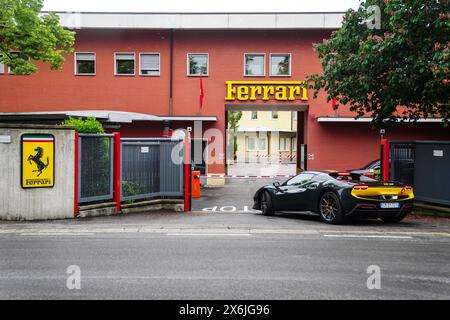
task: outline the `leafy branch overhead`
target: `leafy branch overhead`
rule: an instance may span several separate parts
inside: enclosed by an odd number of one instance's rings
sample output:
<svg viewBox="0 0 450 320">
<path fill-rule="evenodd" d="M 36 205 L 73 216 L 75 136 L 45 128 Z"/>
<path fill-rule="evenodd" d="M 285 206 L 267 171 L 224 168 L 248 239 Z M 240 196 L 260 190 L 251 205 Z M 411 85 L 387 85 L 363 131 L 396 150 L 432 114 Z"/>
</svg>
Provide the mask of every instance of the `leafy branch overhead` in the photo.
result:
<svg viewBox="0 0 450 320">
<path fill-rule="evenodd" d="M 315 46 L 323 67 L 323 74 L 315 74 L 307 77 L 315 96 L 323 89 L 327 92 L 328 101 L 335 98 L 338 103 L 335 108 L 347 106 L 359 117 L 366 115 L 373 117 L 373 124 L 378 127 L 382 127 L 386 121 L 390 121 L 436 117 L 442 118 L 448 123 L 450 116 L 449 98 L 450 38 L 450 9 L 448 0 L 369 0 L 362 3 L 357 11 L 348 10 L 345 15 L 342 28 L 332 33 L 331 38 Z M 380 8 L 380 28 L 369 28 L 367 22 L 374 18 L 373 4 Z"/>
<path fill-rule="evenodd" d="M 68 54 L 72 52 L 72 47 L 74 43 L 74 32 L 63 28 L 59 22 L 59 18 L 55 13 L 44 14 L 40 14 L 43 7 L 43 0 L 0 0 L 0 58 L 3 63 L 11 68 L 15 74 L 26 74 L 35 73 L 37 69 L 33 61 L 41 61 L 50 63 L 51 70 L 60 70 L 65 59 L 62 54 Z"/>
</svg>

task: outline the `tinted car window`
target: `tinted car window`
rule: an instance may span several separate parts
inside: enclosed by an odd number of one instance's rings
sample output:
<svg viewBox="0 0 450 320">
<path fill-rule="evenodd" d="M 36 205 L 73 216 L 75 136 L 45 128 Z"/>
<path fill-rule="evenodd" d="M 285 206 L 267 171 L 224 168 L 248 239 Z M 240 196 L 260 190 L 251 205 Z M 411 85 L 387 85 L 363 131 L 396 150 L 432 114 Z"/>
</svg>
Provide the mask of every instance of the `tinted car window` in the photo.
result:
<svg viewBox="0 0 450 320">
<path fill-rule="evenodd" d="M 302 173 L 298 175 L 287 181 L 286 184 L 287 186 L 300 185 L 304 184 L 304 183 L 309 181 L 316 175 L 309 173 Z"/>
</svg>

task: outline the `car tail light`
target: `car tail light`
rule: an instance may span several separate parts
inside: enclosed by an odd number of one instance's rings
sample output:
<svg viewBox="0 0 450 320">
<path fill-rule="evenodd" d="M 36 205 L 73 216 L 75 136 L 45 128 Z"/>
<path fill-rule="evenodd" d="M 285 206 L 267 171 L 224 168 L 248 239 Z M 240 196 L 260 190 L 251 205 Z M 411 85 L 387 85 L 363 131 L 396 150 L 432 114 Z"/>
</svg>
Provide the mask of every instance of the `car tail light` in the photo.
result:
<svg viewBox="0 0 450 320">
<path fill-rule="evenodd" d="M 354 186 L 353 189 L 356 190 L 364 190 L 368 189 L 368 186 L 366 185 L 356 185 L 358 186 Z"/>
<path fill-rule="evenodd" d="M 373 205 L 363 205 L 358 208 L 362 209 L 375 209 L 377 208 Z"/>
<path fill-rule="evenodd" d="M 350 176 L 350 173 L 348 172 L 339 172 L 338 175 L 341 176 Z"/>
<path fill-rule="evenodd" d="M 368 177 L 371 178 L 375 178 L 375 174 L 373 173 L 364 173 L 363 175 Z"/>
</svg>

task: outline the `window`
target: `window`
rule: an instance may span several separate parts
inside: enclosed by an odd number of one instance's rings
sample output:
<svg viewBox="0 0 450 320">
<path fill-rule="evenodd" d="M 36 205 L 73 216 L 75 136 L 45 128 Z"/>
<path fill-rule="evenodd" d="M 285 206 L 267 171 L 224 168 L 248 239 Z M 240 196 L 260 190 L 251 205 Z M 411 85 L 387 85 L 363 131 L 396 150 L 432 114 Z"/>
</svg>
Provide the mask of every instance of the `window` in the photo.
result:
<svg viewBox="0 0 450 320">
<path fill-rule="evenodd" d="M 209 74 L 208 61 L 208 54 L 188 54 L 188 75 L 191 76 L 207 75 Z"/>
<path fill-rule="evenodd" d="M 266 139 L 264 138 L 247 137 L 247 151 L 265 151 L 266 149 Z"/>
<path fill-rule="evenodd" d="M 288 186 L 300 186 L 309 181 L 314 177 L 314 174 L 308 173 L 302 173 L 292 178 L 285 183 Z"/>
<path fill-rule="evenodd" d="M 0 74 L 3 74 L 4 72 L 4 65 L 1 59 L 2 57 L 2 55 L 0 55 Z"/>
<path fill-rule="evenodd" d="M 293 113 L 292 117 L 293 115 L 293 121 L 297 121 L 297 113 L 299 112 L 295 111 L 291 112 Z"/>
<path fill-rule="evenodd" d="M 279 151 L 289 151 L 289 145 L 290 139 L 288 138 L 280 138 L 279 141 Z"/>
<path fill-rule="evenodd" d="M 291 59 L 291 55 L 289 54 L 272 54 L 270 58 L 270 68 L 271 76 L 290 76 L 291 74 L 291 65 L 290 61 Z"/>
<path fill-rule="evenodd" d="M 135 75 L 135 54 L 133 53 L 115 53 L 115 75 Z"/>
<path fill-rule="evenodd" d="M 96 58 L 95 53 L 75 53 L 75 57 L 76 61 L 75 66 L 75 74 L 78 75 L 95 75 L 96 70 L 95 69 L 95 62 Z"/>
<path fill-rule="evenodd" d="M 297 138 L 295 137 L 293 138 L 292 139 L 292 151 L 295 151 L 296 153 L 297 149 Z"/>
<path fill-rule="evenodd" d="M 265 74 L 265 54 L 245 54 L 245 71 L 244 75 L 247 76 L 264 76 Z"/>
<path fill-rule="evenodd" d="M 272 111 L 271 116 L 271 117 L 273 120 L 277 120 L 278 118 L 278 111 Z"/>
<path fill-rule="evenodd" d="M 257 120 L 258 118 L 258 112 L 256 111 L 252 111 L 251 114 L 251 120 Z"/>
<path fill-rule="evenodd" d="M 15 59 L 22 59 L 28 61 L 31 59 L 25 54 L 21 52 L 11 52 L 10 54 L 11 58 L 12 56 L 16 56 Z M 8 67 L 8 73 L 13 74 L 14 74 L 13 68 L 12 67 Z"/>
<path fill-rule="evenodd" d="M 140 75 L 151 76 L 159 76 L 160 74 L 160 54 L 158 53 L 141 53 L 140 56 Z"/>
</svg>

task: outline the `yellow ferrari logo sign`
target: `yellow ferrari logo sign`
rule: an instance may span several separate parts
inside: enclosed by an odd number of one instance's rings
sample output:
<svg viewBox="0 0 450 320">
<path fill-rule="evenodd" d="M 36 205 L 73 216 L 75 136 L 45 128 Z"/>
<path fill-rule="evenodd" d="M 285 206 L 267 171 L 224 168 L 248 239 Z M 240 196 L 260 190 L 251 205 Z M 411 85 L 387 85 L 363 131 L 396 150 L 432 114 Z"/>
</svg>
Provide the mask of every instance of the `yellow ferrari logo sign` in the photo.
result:
<svg viewBox="0 0 450 320">
<path fill-rule="evenodd" d="M 25 188 L 54 187 L 54 136 L 49 134 L 24 134 L 22 137 L 22 187 Z"/>
</svg>

